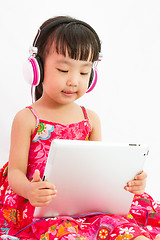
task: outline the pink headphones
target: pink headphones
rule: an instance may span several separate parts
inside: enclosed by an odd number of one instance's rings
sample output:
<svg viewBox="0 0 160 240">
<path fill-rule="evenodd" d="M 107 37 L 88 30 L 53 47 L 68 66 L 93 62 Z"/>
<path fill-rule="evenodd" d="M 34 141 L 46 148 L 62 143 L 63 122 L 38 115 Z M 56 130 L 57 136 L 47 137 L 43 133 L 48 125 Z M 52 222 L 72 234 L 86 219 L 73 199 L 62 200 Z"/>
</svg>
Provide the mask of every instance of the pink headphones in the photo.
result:
<svg viewBox="0 0 160 240">
<path fill-rule="evenodd" d="M 74 22 L 79 23 L 89 28 L 97 37 L 99 39 L 97 34 L 91 26 L 84 22 L 78 20 L 72 19 L 62 19 L 53 22 L 44 27 L 41 31 L 41 29 L 39 29 L 36 37 L 34 41 L 33 46 L 29 49 L 30 56 L 24 65 L 23 70 L 25 80 L 32 86 L 32 88 L 39 85 L 40 81 L 42 81 L 44 76 L 43 67 L 42 61 L 38 55 L 38 49 L 36 46 L 40 36 L 45 32 L 51 29 L 52 28 L 57 26 L 63 23 L 67 23 Z M 97 72 L 96 67 L 93 67 L 91 71 L 91 73 L 89 83 L 89 87 L 87 91 L 87 93 L 93 90 L 97 82 Z M 99 61 L 101 61 L 101 53 L 98 60 Z"/>
</svg>

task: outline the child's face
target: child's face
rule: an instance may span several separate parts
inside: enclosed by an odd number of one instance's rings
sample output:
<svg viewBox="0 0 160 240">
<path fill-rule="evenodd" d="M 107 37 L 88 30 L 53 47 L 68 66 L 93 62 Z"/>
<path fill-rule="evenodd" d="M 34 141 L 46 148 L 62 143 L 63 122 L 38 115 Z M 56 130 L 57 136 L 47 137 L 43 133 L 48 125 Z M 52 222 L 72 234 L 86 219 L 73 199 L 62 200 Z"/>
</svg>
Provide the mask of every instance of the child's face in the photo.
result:
<svg viewBox="0 0 160 240">
<path fill-rule="evenodd" d="M 84 95 L 87 90 L 89 82 L 90 74 L 91 74 L 92 62 L 88 61 L 83 61 L 71 59 L 67 54 L 65 58 L 62 54 L 57 54 L 56 51 L 52 51 L 46 57 L 44 65 L 44 72 L 43 91 L 43 95 L 47 94 L 47 98 L 48 97 L 53 101 L 59 104 L 67 104 L 71 103 L 77 99 Z"/>
</svg>

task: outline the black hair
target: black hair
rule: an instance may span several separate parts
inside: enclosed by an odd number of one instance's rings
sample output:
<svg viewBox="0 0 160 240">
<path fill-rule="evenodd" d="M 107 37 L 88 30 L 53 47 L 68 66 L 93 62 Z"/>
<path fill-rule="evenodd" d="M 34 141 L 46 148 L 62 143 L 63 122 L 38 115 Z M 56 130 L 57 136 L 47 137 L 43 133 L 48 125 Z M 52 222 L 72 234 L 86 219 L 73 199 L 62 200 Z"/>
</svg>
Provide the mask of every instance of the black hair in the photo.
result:
<svg viewBox="0 0 160 240">
<path fill-rule="evenodd" d="M 43 65 L 46 57 L 49 53 L 53 42 L 55 42 L 56 53 L 66 56 L 66 52 L 69 57 L 76 60 L 89 61 L 93 62 L 97 61 L 99 57 L 99 53 L 101 52 L 101 45 L 100 40 L 96 32 L 91 26 L 84 22 L 70 17 L 64 16 L 60 16 L 53 18 L 49 19 L 41 25 L 40 30 L 37 34 L 33 43 L 33 46 L 36 46 L 38 49 L 38 53 L 37 55 L 40 59 L 43 69 Z M 42 96 L 43 90 L 43 83 L 42 85 L 43 77 L 39 84 L 35 90 L 35 99 L 38 100 Z"/>
</svg>

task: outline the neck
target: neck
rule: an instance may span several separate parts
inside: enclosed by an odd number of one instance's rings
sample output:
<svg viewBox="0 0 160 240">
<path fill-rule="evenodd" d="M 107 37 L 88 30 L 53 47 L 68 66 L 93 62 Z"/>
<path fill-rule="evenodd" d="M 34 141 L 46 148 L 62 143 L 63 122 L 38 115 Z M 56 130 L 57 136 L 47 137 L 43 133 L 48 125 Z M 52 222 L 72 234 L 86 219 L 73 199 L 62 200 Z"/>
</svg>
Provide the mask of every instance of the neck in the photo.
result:
<svg viewBox="0 0 160 240">
<path fill-rule="evenodd" d="M 73 102 L 68 104 L 61 104 L 54 101 L 48 97 L 43 95 L 42 96 L 40 99 L 35 102 L 36 106 L 38 104 L 39 106 L 39 104 L 45 108 L 58 110 L 62 110 L 63 111 L 65 109 L 67 109 L 74 106 L 75 105 L 77 105 Z"/>
</svg>

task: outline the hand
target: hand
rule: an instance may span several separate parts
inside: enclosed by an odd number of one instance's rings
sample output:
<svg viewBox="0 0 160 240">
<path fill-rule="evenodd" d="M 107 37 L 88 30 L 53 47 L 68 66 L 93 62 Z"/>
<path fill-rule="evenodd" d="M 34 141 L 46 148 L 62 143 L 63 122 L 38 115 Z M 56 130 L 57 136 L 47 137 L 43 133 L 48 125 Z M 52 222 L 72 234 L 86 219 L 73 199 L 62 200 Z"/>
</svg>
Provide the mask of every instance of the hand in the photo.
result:
<svg viewBox="0 0 160 240">
<path fill-rule="evenodd" d="M 143 194 L 145 190 L 146 182 L 147 175 L 143 170 L 141 173 L 136 175 L 134 179 L 134 180 L 128 182 L 127 185 L 126 187 L 125 185 L 125 190 L 126 190 L 134 194 L 138 194 L 139 195 Z"/>
<path fill-rule="evenodd" d="M 28 192 L 29 192 L 28 200 L 30 201 L 31 205 L 36 206 L 34 207 L 39 207 L 47 205 L 52 201 L 52 199 L 56 197 L 56 192 L 57 192 L 54 185 L 46 181 L 42 181 L 40 177 L 40 173 L 38 169 L 36 169 L 33 175 L 33 179 L 30 183 Z"/>
</svg>

